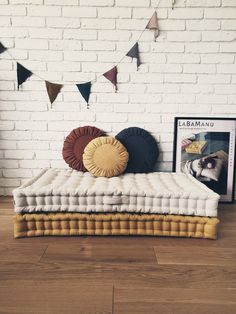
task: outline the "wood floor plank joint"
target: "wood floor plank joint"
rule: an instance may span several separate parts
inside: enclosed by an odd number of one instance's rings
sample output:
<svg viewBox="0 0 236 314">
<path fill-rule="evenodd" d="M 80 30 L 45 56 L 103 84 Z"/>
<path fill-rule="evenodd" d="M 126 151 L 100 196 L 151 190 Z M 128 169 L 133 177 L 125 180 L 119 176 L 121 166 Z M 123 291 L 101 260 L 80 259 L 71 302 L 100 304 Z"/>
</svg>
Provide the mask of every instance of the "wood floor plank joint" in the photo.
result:
<svg viewBox="0 0 236 314">
<path fill-rule="evenodd" d="M 157 253 L 154 246 L 152 247 L 154 254 L 157 265 L 158 263 L 159 265 L 158 260 Z"/>
<path fill-rule="evenodd" d="M 44 256 L 47 250 L 49 245 L 46 245 L 46 247 L 43 252 L 39 260 L 39 264 L 40 263 Z"/>
<path fill-rule="evenodd" d="M 115 298 L 115 288 L 113 284 L 112 295 L 112 314 L 114 314 L 114 309 L 115 303 L 114 305 L 115 300 L 114 302 Z"/>
</svg>

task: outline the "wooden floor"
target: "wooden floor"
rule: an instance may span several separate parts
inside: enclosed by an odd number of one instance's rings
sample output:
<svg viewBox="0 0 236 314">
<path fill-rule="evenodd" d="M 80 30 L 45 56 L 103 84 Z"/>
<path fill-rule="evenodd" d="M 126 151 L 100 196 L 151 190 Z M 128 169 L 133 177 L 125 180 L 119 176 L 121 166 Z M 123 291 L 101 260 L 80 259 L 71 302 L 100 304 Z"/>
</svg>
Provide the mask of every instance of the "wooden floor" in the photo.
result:
<svg viewBox="0 0 236 314">
<path fill-rule="evenodd" d="M 14 239 L 12 219 L 13 215 L 12 198 L 0 198 L 0 314 L 11 314 L 18 313 L 49 314 L 58 313 L 72 314 L 106 314 L 110 313 L 119 314 L 163 314 L 167 313 L 180 314 L 236 314 L 236 205 L 222 205 L 219 214 L 221 221 L 218 240 L 142 237 L 55 237 Z"/>
</svg>

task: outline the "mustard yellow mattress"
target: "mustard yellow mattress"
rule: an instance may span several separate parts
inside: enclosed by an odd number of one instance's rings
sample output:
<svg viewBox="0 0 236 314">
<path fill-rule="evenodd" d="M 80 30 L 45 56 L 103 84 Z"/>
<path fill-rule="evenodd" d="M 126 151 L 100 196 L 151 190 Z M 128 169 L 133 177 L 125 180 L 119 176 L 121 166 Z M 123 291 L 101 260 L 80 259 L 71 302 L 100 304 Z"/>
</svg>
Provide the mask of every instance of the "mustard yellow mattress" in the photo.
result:
<svg viewBox="0 0 236 314">
<path fill-rule="evenodd" d="M 129 235 L 152 236 L 164 236 L 185 237 L 217 239 L 217 228 L 219 221 L 217 218 L 200 217 L 196 216 L 163 215 L 153 214 L 135 214 L 121 213 L 93 214 L 69 213 L 40 213 L 35 214 L 17 214 L 14 218 L 14 238 L 41 236 L 63 236 L 94 235 L 106 236 L 115 235 Z"/>
</svg>

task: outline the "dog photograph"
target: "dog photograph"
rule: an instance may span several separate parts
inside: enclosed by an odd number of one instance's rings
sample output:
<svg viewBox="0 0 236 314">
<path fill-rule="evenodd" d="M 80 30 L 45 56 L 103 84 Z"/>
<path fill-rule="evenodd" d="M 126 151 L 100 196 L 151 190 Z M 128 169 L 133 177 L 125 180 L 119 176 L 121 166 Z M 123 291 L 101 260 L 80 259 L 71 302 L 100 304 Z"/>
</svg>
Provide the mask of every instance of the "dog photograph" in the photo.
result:
<svg viewBox="0 0 236 314">
<path fill-rule="evenodd" d="M 189 138 L 183 137 L 181 143 L 182 150 L 181 153 L 181 167 L 183 172 L 188 173 L 192 175 L 200 181 L 202 182 L 214 191 L 220 194 L 226 194 L 227 190 L 227 181 L 229 148 L 229 144 L 230 132 L 200 132 Z"/>
</svg>

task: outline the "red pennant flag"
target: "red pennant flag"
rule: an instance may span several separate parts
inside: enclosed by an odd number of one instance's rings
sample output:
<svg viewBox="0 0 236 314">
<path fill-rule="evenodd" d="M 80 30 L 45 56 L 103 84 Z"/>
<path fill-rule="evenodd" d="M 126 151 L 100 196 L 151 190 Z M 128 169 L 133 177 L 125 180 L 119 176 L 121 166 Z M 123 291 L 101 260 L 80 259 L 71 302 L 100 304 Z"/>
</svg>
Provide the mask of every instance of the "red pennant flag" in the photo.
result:
<svg viewBox="0 0 236 314">
<path fill-rule="evenodd" d="M 54 102 L 61 89 L 63 86 L 64 85 L 52 83 L 47 81 L 45 81 L 46 86 L 48 94 L 51 104 Z"/>
<path fill-rule="evenodd" d="M 159 34 L 159 29 L 158 24 L 157 15 L 156 11 L 155 11 L 148 23 L 146 27 L 146 29 L 154 30 L 154 39 L 155 41 L 158 36 Z"/>
<path fill-rule="evenodd" d="M 108 71 L 103 74 L 103 76 L 107 78 L 115 87 L 116 92 L 117 90 L 117 68 L 115 65 L 115 67 Z"/>
</svg>

